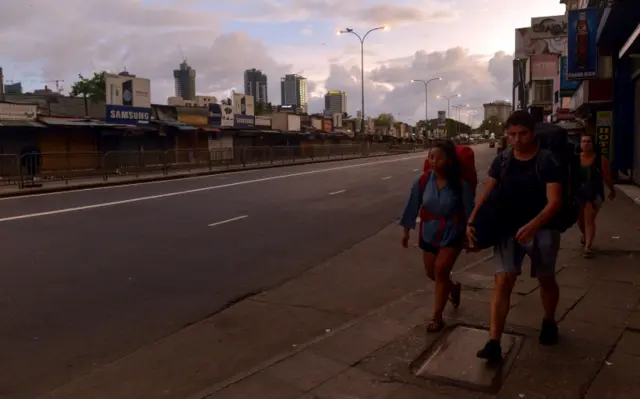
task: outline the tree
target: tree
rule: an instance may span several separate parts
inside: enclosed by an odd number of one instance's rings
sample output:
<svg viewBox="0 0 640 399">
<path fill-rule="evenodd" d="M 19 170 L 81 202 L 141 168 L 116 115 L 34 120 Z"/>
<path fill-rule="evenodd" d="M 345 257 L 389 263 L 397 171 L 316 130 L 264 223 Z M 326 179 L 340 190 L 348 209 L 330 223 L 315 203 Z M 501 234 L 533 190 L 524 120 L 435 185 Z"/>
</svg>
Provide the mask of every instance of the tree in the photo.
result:
<svg viewBox="0 0 640 399">
<path fill-rule="evenodd" d="M 503 131 L 502 124 L 497 116 L 491 116 L 484 120 L 478 128 L 477 130 L 482 134 L 487 130 L 491 133 L 498 135 L 502 135 Z"/>
<path fill-rule="evenodd" d="M 260 101 L 255 104 L 255 115 L 271 115 L 272 113 L 272 105 L 270 102 L 266 103 Z"/>
<path fill-rule="evenodd" d="M 96 101 L 105 101 L 106 97 L 106 89 L 105 78 L 106 72 L 97 72 L 90 78 L 85 78 L 82 74 L 78 74 L 79 80 L 72 85 L 70 95 L 75 97 L 80 96 Z"/>
<path fill-rule="evenodd" d="M 380 127 L 388 127 L 389 125 L 393 120 L 392 116 L 389 114 L 381 113 L 374 121 L 374 125 Z"/>
</svg>

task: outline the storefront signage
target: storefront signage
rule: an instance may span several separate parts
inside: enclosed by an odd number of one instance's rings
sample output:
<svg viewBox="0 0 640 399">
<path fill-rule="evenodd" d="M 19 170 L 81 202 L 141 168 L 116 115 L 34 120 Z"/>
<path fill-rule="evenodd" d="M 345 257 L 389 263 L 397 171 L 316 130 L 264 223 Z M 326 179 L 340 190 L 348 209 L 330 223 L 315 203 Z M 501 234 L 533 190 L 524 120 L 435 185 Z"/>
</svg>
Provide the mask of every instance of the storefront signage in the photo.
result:
<svg viewBox="0 0 640 399">
<path fill-rule="evenodd" d="M 561 56 L 560 59 L 560 90 L 565 91 L 576 90 L 579 85 L 579 81 L 573 80 L 568 80 L 567 75 L 568 61 L 567 56 Z"/>
<path fill-rule="evenodd" d="M 106 117 L 105 119 L 106 123 L 115 124 L 124 124 L 128 125 L 149 123 L 151 116 L 151 108 L 133 107 L 114 105 L 106 105 Z"/>
<path fill-rule="evenodd" d="M 531 19 L 531 38 L 534 39 L 553 38 L 558 37 L 567 36 L 568 32 L 568 21 L 566 15 L 562 15 L 558 16 L 553 16 L 534 18 Z"/>
<path fill-rule="evenodd" d="M 606 159 L 610 160 L 610 153 L 612 133 L 612 112 L 608 111 L 601 111 L 596 113 L 596 119 L 597 145 L 600 149 L 600 153 L 607 158 Z"/>
<path fill-rule="evenodd" d="M 22 104 L 0 103 L 0 120 L 4 120 L 6 121 L 10 120 L 15 121 L 34 121 L 37 116 L 37 105 Z"/>
<path fill-rule="evenodd" d="M 234 114 L 234 123 L 235 127 L 241 127 L 239 128 L 248 127 L 253 127 L 255 124 L 254 116 L 238 114 Z"/>
<path fill-rule="evenodd" d="M 271 118 L 267 116 L 255 116 L 255 126 L 259 126 L 271 128 Z"/>
<path fill-rule="evenodd" d="M 194 126 L 204 126 L 208 125 L 208 119 L 207 115 L 188 114 L 184 114 L 178 113 L 178 120 L 184 124 Z"/>
<path fill-rule="evenodd" d="M 597 46 L 598 9 L 594 8 L 586 8 L 588 9 L 575 10 L 569 11 L 568 20 L 569 21 L 567 78 L 571 80 L 580 80 L 594 78 L 597 76 L 598 55 Z"/>
</svg>

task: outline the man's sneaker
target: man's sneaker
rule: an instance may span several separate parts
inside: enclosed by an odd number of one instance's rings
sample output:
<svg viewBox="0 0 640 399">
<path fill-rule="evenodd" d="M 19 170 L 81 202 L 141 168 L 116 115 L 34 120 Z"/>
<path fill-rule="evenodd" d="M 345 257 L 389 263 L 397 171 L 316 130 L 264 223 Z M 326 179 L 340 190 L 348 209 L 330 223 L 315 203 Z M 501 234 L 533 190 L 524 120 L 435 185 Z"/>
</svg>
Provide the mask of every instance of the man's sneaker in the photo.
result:
<svg viewBox="0 0 640 399">
<path fill-rule="evenodd" d="M 480 350 L 478 351 L 476 356 L 479 358 L 484 359 L 491 363 L 498 362 L 502 360 L 502 351 L 500 341 L 492 339 L 488 341 L 486 345 Z"/>
<path fill-rule="evenodd" d="M 539 337 L 539 343 L 542 345 L 555 345 L 558 341 L 558 327 L 557 323 L 553 320 L 543 320 Z"/>
</svg>

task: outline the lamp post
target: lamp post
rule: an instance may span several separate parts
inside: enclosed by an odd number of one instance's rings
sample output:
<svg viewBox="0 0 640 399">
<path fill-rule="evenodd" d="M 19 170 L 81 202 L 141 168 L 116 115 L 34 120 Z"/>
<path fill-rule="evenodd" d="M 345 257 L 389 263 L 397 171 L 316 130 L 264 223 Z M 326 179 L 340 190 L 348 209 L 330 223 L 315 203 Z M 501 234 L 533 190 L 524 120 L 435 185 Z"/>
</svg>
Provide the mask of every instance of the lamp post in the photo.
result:
<svg viewBox="0 0 640 399">
<path fill-rule="evenodd" d="M 457 112 L 456 117 L 458 124 L 457 122 L 456 129 L 456 134 L 459 135 L 460 133 L 460 111 L 461 109 L 469 106 L 468 104 L 460 105 L 461 104 L 457 105 L 454 105 L 453 108 L 456 109 Z"/>
<path fill-rule="evenodd" d="M 428 84 L 433 81 L 440 81 L 442 80 L 441 76 L 436 78 L 428 79 L 429 80 L 414 79 L 413 78 L 412 83 L 419 82 L 423 83 L 425 91 L 425 133 L 428 125 L 429 125 L 428 112 Z"/>
<path fill-rule="evenodd" d="M 354 35 L 359 39 L 361 46 L 361 119 L 361 134 L 365 133 L 364 132 L 365 108 L 364 81 L 364 44 L 365 40 L 369 34 L 375 31 L 380 30 L 385 30 L 389 29 L 385 26 L 381 26 L 368 30 L 364 35 L 360 35 L 351 28 L 346 28 L 337 32 L 338 36 L 346 33 L 350 33 Z"/>
<path fill-rule="evenodd" d="M 450 101 L 452 100 L 450 99 L 462 97 L 461 96 L 460 94 L 453 94 L 455 95 L 447 96 L 440 96 L 436 97 L 439 99 L 443 99 L 447 101 L 447 116 L 446 118 L 450 118 Z M 445 120 L 445 125 L 447 137 L 448 137 L 448 130 L 446 122 L 446 119 Z"/>
</svg>

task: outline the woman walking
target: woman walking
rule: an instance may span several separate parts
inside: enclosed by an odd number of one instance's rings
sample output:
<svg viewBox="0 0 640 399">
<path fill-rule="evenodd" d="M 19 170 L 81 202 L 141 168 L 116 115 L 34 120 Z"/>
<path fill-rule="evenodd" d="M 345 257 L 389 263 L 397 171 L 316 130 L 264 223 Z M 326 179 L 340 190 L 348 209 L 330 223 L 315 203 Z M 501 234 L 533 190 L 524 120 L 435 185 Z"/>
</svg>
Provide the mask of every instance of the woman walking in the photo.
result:
<svg viewBox="0 0 640 399">
<path fill-rule="evenodd" d="M 609 190 L 609 199 L 614 200 L 616 192 L 612 181 L 609 164 L 607 159 L 596 151 L 594 145 L 594 136 L 584 133 L 581 136 L 580 146 L 581 150 L 580 155 L 580 186 L 578 192 L 578 200 L 580 201 L 581 211 L 578 221 L 578 226 L 581 233 L 581 244 L 583 247 L 585 257 L 590 259 L 593 255 L 592 246 L 596 230 L 596 217 L 604 201 L 605 195 L 604 188 L 605 184 Z"/>
<path fill-rule="evenodd" d="M 429 157 L 430 169 L 414 182 L 408 201 L 399 224 L 404 228 L 402 244 L 407 249 L 410 230 L 416 228 L 416 219 L 420 214 L 419 245 L 423 252 L 424 268 L 429 279 L 435 281 L 435 299 L 433 315 L 427 328 L 427 332 L 439 332 L 444 328 L 443 311 L 449 298 L 455 308 L 460 305 L 461 285 L 453 283 L 450 278 L 451 271 L 465 243 L 466 221 L 474 207 L 473 187 L 463 179 L 462 165 L 457 155 L 456 147 L 450 140 L 436 145 L 430 150 Z"/>
</svg>

